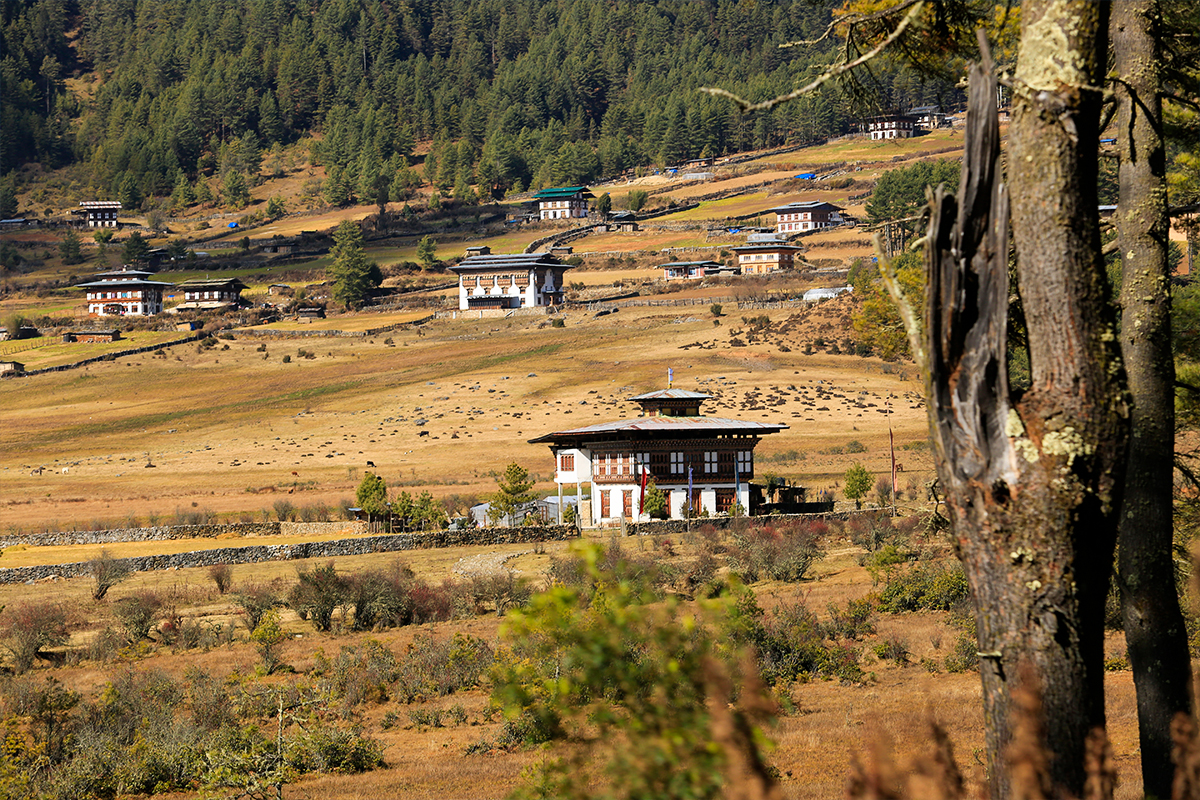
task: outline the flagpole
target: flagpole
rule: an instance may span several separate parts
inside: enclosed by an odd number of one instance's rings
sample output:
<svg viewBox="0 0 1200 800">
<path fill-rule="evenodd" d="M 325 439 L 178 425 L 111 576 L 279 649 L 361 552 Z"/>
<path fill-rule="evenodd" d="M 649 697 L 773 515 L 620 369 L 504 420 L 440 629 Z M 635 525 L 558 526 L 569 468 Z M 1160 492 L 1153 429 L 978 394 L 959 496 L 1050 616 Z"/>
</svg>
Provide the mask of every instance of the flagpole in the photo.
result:
<svg viewBox="0 0 1200 800">
<path fill-rule="evenodd" d="M 891 394 L 890 393 L 886 401 L 887 416 L 889 428 L 889 436 L 891 467 L 891 486 L 892 516 L 896 517 L 896 462 L 894 448 L 894 437 L 891 417 L 892 413 L 890 405 Z"/>
</svg>

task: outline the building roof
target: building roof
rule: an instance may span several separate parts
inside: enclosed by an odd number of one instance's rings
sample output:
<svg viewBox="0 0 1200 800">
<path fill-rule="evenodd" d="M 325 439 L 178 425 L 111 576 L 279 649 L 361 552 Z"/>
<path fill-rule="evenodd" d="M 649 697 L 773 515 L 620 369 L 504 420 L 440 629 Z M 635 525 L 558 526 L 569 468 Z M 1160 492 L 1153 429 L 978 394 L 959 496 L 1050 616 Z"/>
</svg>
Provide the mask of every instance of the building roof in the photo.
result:
<svg viewBox="0 0 1200 800">
<path fill-rule="evenodd" d="M 668 389 L 664 390 L 658 390 L 646 393 L 629 398 L 632 402 L 640 402 L 656 400 L 696 400 L 700 401 L 711 399 L 711 395 L 679 389 Z"/>
<path fill-rule="evenodd" d="M 749 421 L 726 418 L 698 416 L 655 416 L 621 420 L 562 431 L 557 431 L 529 440 L 530 443 L 562 444 L 581 441 L 596 437 L 650 438 L 699 437 L 738 433 L 752 435 L 775 433 L 788 428 L 786 424 Z"/>
<path fill-rule="evenodd" d="M 143 279 L 137 279 L 111 280 L 103 280 L 90 282 L 76 285 L 76 288 L 107 288 L 126 289 L 136 286 L 148 286 L 152 288 L 157 288 L 166 289 L 174 286 L 174 284 Z"/>
<path fill-rule="evenodd" d="M 843 208 L 824 201 L 800 201 L 777 207 L 768 210 L 768 213 L 790 213 L 807 210 L 835 210 L 839 211 Z"/>
<path fill-rule="evenodd" d="M 532 197 L 537 200 L 558 199 L 566 199 L 578 196 L 581 197 L 594 197 L 587 186 L 577 186 L 573 187 L 562 187 L 548 188 L 537 191 Z"/>
<path fill-rule="evenodd" d="M 192 279 L 176 284 L 177 288 L 184 290 L 201 290 L 215 288 L 231 287 L 240 291 L 249 287 L 234 276 L 233 278 L 217 279 Z"/>
<path fill-rule="evenodd" d="M 678 261 L 665 263 L 658 265 L 659 268 L 680 267 L 719 267 L 724 265 L 711 260 L 701 260 L 699 261 Z"/>
<path fill-rule="evenodd" d="M 104 201 L 80 201 L 79 206 L 86 211 L 99 210 L 121 210 L 123 204 L 118 200 L 108 200 Z"/>
<path fill-rule="evenodd" d="M 474 255 L 467 258 L 458 264 L 447 268 L 453 272 L 467 272 L 477 270 L 528 270 L 540 267 L 552 267 L 562 269 L 570 269 L 573 265 L 567 263 L 548 253 L 518 253 L 516 254 L 502 254 Z"/>
<path fill-rule="evenodd" d="M 131 276 L 135 277 L 152 275 L 157 273 L 148 271 L 133 269 L 127 266 L 114 270 L 103 271 L 95 273 L 96 278 L 103 278 L 106 276 Z"/>
</svg>

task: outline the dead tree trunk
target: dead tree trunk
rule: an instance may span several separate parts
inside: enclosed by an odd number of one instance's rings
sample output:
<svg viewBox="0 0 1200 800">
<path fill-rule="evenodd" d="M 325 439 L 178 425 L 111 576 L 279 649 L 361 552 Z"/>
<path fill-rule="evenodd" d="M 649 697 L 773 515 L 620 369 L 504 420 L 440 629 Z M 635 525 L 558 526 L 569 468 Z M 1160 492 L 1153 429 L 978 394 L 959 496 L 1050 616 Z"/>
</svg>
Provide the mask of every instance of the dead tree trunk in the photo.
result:
<svg viewBox="0 0 1200 800">
<path fill-rule="evenodd" d="M 1158 31 L 1160 14 L 1157 0 L 1128 0 L 1113 5 L 1111 31 L 1115 60 L 1120 193 L 1116 222 L 1122 266 L 1122 320 L 1120 340 L 1132 398 L 1131 435 L 1123 508 L 1119 528 L 1119 570 L 1124 626 L 1137 697 L 1143 788 L 1146 796 L 1169 797 L 1173 791 L 1170 724 L 1176 714 L 1189 712 L 1190 669 L 1185 626 L 1174 581 L 1172 497 L 1174 438 L 1174 362 L 1172 353 L 1167 238 L 1168 224 L 1160 87 Z"/>
<path fill-rule="evenodd" d="M 1082 795 L 1085 736 L 1093 726 L 1103 725 L 1103 609 L 1111 570 L 1128 414 L 1100 253 L 1095 183 L 1099 94 L 1094 89 L 1104 26 L 1101 5 L 1073 0 L 1022 4 L 1023 31 L 1009 153 L 1009 189 L 1002 183 L 995 83 L 989 59 L 972 70 L 966 151 L 958 199 L 938 190 L 926 248 L 929 290 L 926 313 L 931 432 L 957 547 L 972 586 L 977 622 L 993 800 L 1011 796 L 1003 752 L 1011 737 L 1010 716 L 1019 663 L 1042 688 L 1044 722 L 1054 782 L 1078 796 Z M 1010 195 L 1020 291 L 1026 316 L 1032 384 L 1021 397 L 1010 395 L 1006 371 L 1006 320 L 1009 294 L 1007 228 Z"/>
</svg>

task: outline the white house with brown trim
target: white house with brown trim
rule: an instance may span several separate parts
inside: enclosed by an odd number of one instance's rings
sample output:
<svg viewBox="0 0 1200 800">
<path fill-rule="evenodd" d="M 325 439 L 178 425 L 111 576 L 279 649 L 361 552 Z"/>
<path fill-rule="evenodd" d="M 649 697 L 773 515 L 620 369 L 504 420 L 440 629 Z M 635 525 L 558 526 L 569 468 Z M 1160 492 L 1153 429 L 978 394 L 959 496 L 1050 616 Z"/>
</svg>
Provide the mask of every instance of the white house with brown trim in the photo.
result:
<svg viewBox="0 0 1200 800">
<path fill-rule="evenodd" d="M 776 234 L 796 233 L 835 227 L 844 223 L 842 208 L 824 201 L 801 201 L 770 209 L 777 217 Z"/>
<path fill-rule="evenodd" d="M 171 288 L 173 284 L 149 280 L 148 276 L 155 273 L 132 269 L 126 266 L 118 270 L 97 273 L 98 280 L 76 286 L 87 290 L 88 314 L 98 316 L 151 316 L 163 312 L 163 295 L 165 290 Z"/>
<path fill-rule="evenodd" d="M 459 277 L 459 310 L 501 311 L 519 308 L 546 307 L 563 303 L 564 273 L 574 266 L 546 253 L 494 254 L 488 253 L 469 256 L 459 263 L 448 268 Z"/>
</svg>

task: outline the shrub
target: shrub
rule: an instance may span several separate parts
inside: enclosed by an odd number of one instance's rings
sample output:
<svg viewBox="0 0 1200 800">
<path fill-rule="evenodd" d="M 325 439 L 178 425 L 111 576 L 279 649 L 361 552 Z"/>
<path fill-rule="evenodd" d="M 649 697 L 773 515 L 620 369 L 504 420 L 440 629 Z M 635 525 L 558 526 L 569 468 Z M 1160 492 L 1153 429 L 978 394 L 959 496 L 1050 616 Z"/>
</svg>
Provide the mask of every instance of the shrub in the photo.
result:
<svg viewBox="0 0 1200 800">
<path fill-rule="evenodd" d="M 874 615 L 875 603 L 871 597 L 848 600 L 844 610 L 831 603 L 827 606 L 830 617 L 826 627 L 827 635 L 833 638 L 843 638 L 853 640 L 858 640 L 875 633 L 875 626 L 871 620 Z"/>
<path fill-rule="evenodd" d="M 220 595 L 225 595 L 232 584 L 232 570 L 229 564 L 214 564 L 209 567 L 207 571 L 208 576 L 214 583 Z"/>
<path fill-rule="evenodd" d="M 317 631 L 325 632 L 331 629 L 333 611 L 348 598 L 348 588 L 347 581 L 337 574 L 332 562 L 325 565 L 308 570 L 301 570 L 298 575 L 298 582 L 289 593 L 288 604 L 304 618 L 312 622 Z"/>
<path fill-rule="evenodd" d="M 321 726 L 304 733 L 288 744 L 285 754 L 285 764 L 300 772 L 314 771 L 353 774 L 385 766 L 380 743 L 349 731 L 325 726 Z"/>
<path fill-rule="evenodd" d="M 910 651 L 906 642 L 895 634 L 876 644 L 874 650 L 875 656 L 881 660 L 890 660 L 900 667 L 906 666 L 909 662 Z"/>
<path fill-rule="evenodd" d="M 263 672 L 268 675 L 274 672 L 281 664 L 279 653 L 280 646 L 288 637 L 285 631 L 281 628 L 278 611 L 272 608 L 266 611 L 250 635 L 250 639 L 255 645 L 261 659 Z"/>
<path fill-rule="evenodd" d="M 242 583 L 234 597 L 246 618 L 247 627 L 250 632 L 256 629 L 267 611 L 284 604 L 274 584 Z"/>
<path fill-rule="evenodd" d="M 918 565 L 894 574 L 879 594 L 879 610 L 893 613 L 908 611 L 931 610 L 950 611 L 965 602 L 969 594 L 969 587 L 961 564 L 955 561 L 948 565 L 940 564 Z"/>
<path fill-rule="evenodd" d="M 405 703 L 416 699 L 447 695 L 461 690 L 474 688 L 495 661 L 495 653 L 485 640 L 466 634 L 458 633 L 451 639 L 436 640 L 429 634 L 416 637 L 400 659 L 395 691 L 398 699 Z"/>
<path fill-rule="evenodd" d="M 295 505 L 290 501 L 282 498 L 274 501 L 273 506 L 277 519 L 282 522 L 291 520 L 295 513 Z"/>
<path fill-rule="evenodd" d="M 13 658 L 13 669 L 18 675 L 31 668 L 36 658 L 44 648 L 63 645 L 69 640 L 65 608 L 58 603 L 42 602 L 20 603 L 5 612 L 0 630 L 6 648 Z"/>
<path fill-rule="evenodd" d="M 151 590 L 142 590 L 132 595 L 121 598 L 114 603 L 113 612 L 125 635 L 126 641 L 131 644 L 138 642 L 148 637 L 150 632 L 158 618 L 160 609 L 165 605 L 162 596 Z"/>
<path fill-rule="evenodd" d="M 761 675 L 768 683 L 777 684 L 817 677 L 855 682 L 863 680 L 859 651 L 848 643 L 828 641 L 826 629 L 819 622 L 816 615 L 802 601 L 792 604 L 783 604 L 776 608 L 771 615 L 755 625 L 752 640 L 759 654 Z M 749 614 L 761 617 L 761 612 L 755 604 L 749 606 Z"/>
<path fill-rule="evenodd" d="M 804 579 L 813 565 L 824 556 L 824 551 L 820 548 L 814 535 L 802 523 L 787 527 L 783 526 L 760 528 L 750 528 L 733 534 L 733 543 L 728 552 L 729 567 L 746 581 L 751 583 L 768 578 L 788 582 L 797 582 Z"/>
<path fill-rule="evenodd" d="M 95 601 L 103 600 L 111 587 L 124 580 L 130 575 L 131 569 L 125 561 L 114 558 L 107 550 L 102 549 L 100 555 L 88 563 L 88 569 L 94 581 L 92 595 Z"/>
<path fill-rule="evenodd" d="M 852 440 L 845 445 L 845 453 L 863 453 L 868 451 L 866 447 L 860 440 Z"/>
</svg>

